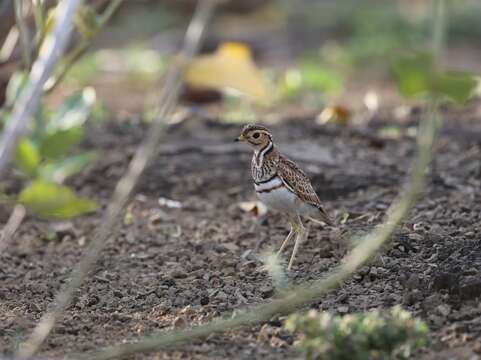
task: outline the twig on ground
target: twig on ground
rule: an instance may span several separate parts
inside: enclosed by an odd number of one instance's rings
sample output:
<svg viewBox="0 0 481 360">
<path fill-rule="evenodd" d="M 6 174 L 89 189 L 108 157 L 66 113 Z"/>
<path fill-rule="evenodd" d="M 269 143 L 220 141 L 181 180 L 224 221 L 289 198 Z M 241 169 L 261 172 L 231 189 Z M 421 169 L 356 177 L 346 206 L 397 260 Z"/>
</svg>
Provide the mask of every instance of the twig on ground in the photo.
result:
<svg viewBox="0 0 481 360">
<path fill-rule="evenodd" d="M 181 54 L 172 64 L 166 76 L 160 99 L 158 111 L 147 137 L 138 149 L 126 173 L 118 183 L 100 226 L 95 233 L 86 253 L 71 274 L 70 280 L 55 297 L 53 308 L 42 317 L 28 340 L 21 346 L 18 355 L 22 358 L 27 358 L 36 353 L 55 325 L 69 304 L 75 291 L 79 288 L 88 273 L 99 257 L 108 237 L 111 236 L 114 226 L 120 218 L 120 214 L 141 174 L 154 153 L 166 122 L 166 118 L 170 115 L 177 101 L 182 83 L 184 69 L 186 65 L 198 51 L 205 29 L 218 0 L 203 0 L 198 3 L 197 8 L 185 35 L 184 45 Z"/>
<path fill-rule="evenodd" d="M 0 235 L 0 255 L 4 251 L 16 231 L 25 217 L 26 211 L 25 207 L 21 204 L 17 204 L 14 208 L 9 218 Z"/>
<path fill-rule="evenodd" d="M 76 10 L 83 0 L 64 0 L 59 6 L 57 18 L 54 31 L 46 39 L 43 44 L 38 57 L 32 67 L 29 78 L 29 82 L 14 105 L 11 119 L 3 132 L 0 142 L 0 178 L 3 176 L 14 152 L 15 147 L 19 139 L 24 133 L 28 123 L 32 117 L 37 108 L 45 83 L 50 76 L 55 65 L 64 51 L 68 41 L 73 25 L 73 19 Z"/>
</svg>

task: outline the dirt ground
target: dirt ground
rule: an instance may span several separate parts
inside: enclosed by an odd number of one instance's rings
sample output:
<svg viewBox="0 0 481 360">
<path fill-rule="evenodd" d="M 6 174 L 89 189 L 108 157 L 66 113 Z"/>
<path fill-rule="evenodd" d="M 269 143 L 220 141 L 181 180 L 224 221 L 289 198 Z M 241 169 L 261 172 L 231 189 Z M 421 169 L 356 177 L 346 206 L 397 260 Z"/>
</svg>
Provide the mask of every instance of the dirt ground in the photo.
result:
<svg viewBox="0 0 481 360">
<path fill-rule="evenodd" d="M 153 332 L 196 325 L 220 315 L 267 301 L 275 295 L 271 280 L 261 267 L 260 254 L 279 246 L 287 232 L 287 222 L 276 212 L 260 218 L 239 209 L 238 202 L 256 199 L 249 173 L 250 151 L 232 142 L 241 126 L 193 117 L 168 129 L 159 148 L 159 154 L 142 179 L 118 232 L 113 234 L 96 267 L 43 348 L 41 356 L 59 360 L 65 353 L 90 351 L 98 347 L 135 339 Z M 481 102 L 472 102 L 464 111 L 444 109 L 446 123 L 436 150 L 436 165 L 432 179 L 422 198 L 392 241 L 370 267 L 365 267 L 339 289 L 321 298 L 314 307 L 342 314 L 401 304 L 430 325 L 432 345 L 416 357 L 424 359 L 481 359 L 481 164 Z M 311 177 L 315 188 L 329 211 L 338 217 L 347 212 L 350 216 L 346 226 L 356 232 L 369 230 L 382 221 L 387 208 L 402 188 L 415 152 L 413 134 L 420 112 L 413 108 L 409 117 L 395 124 L 399 137 L 386 137 L 385 126 L 393 126 L 392 113 L 388 110 L 365 126 L 317 125 L 311 117 L 284 120 L 270 127 L 281 150 L 300 164 Z M 79 259 L 100 220 L 100 212 L 60 225 L 28 218 L 19 230 L 16 240 L 0 257 L 0 352 L 9 353 L 27 336 Z M 178 350 L 138 356 L 134 359 L 298 359 L 302 356 L 291 346 L 295 338 L 282 329 L 282 319 L 275 318 L 266 324 L 194 342 Z M 98 148 L 101 154 L 97 163 L 71 182 L 82 194 L 95 197 L 105 206 L 116 182 L 121 175 L 146 129 L 135 124 L 111 122 L 92 130 L 86 147 Z M 302 247 L 291 276 L 293 282 L 312 280 L 326 275 L 339 261 L 347 246 L 334 242 L 328 230 L 311 223 L 309 239 Z M 18 186 L 13 175 L 8 184 L 12 191 Z M 159 204 L 159 198 L 173 199 L 180 203 L 165 203 Z M 9 213 L 2 211 L 2 222 Z"/>
</svg>

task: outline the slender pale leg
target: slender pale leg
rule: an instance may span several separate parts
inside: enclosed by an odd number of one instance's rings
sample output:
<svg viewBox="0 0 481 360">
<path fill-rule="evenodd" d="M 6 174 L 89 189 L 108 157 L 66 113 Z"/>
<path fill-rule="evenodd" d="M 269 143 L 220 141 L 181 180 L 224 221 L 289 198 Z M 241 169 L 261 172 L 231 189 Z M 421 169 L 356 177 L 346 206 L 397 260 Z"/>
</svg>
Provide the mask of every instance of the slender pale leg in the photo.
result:
<svg viewBox="0 0 481 360">
<path fill-rule="evenodd" d="M 288 270 L 290 271 L 296 256 L 300 242 L 305 240 L 306 239 L 308 234 L 306 229 L 304 227 L 299 217 L 298 217 L 296 222 L 294 223 L 293 224 L 293 228 L 295 232 L 297 235 L 295 241 L 294 247 L 288 266 Z"/>
<path fill-rule="evenodd" d="M 289 233 L 283 242 L 279 250 L 278 249 L 277 256 L 279 257 L 285 247 L 290 240 L 296 235 L 295 226 L 293 222 L 291 222 L 291 229 Z"/>
</svg>

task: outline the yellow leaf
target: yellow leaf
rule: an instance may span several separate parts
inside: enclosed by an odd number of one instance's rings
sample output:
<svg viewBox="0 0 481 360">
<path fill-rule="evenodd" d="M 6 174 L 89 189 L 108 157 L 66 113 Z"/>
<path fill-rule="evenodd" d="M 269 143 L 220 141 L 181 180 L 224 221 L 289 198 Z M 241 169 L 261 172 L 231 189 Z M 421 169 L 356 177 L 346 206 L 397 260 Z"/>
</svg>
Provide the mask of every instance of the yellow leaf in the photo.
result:
<svg viewBox="0 0 481 360">
<path fill-rule="evenodd" d="M 323 111 L 318 115 L 317 122 L 321 124 L 325 124 L 329 122 L 336 122 L 345 125 L 348 123 L 351 117 L 351 111 L 347 108 L 341 105 L 332 105 L 334 106 L 329 106 L 323 109 Z"/>
<path fill-rule="evenodd" d="M 190 85 L 196 87 L 203 87 L 219 89 L 234 89 L 246 95 L 263 100 L 266 98 L 268 93 L 265 81 L 260 71 L 253 62 L 250 49 L 246 45 L 239 43 L 223 43 L 214 54 L 199 56 L 192 61 L 186 72 L 186 82 Z"/>
<path fill-rule="evenodd" d="M 241 43 L 229 42 L 220 45 L 216 52 L 219 56 L 231 58 L 236 58 L 241 59 L 247 61 L 252 61 L 252 55 L 251 51 L 249 47 Z"/>
</svg>

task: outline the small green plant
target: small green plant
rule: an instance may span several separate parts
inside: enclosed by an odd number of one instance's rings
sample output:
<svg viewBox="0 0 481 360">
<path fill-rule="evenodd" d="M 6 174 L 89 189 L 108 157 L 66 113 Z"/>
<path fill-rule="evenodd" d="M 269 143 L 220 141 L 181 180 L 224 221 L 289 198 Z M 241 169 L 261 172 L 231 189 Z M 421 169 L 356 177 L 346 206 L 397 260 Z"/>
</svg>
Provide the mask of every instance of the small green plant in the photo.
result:
<svg viewBox="0 0 481 360">
<path fill-rule="evenodd" d="M 99 116 L 103 110 L 99 107 L 93 107 L 95 102 L 95 91 L 91 88 L 85 88 L 66 99 L 56 110 L 47 109 L 40 99 L 40 104 L 29 123 L 28 135 L 18 140 L 14 162 L 15 170 L 20 173 L 23 180 L 22 188 L 18 194 L 0 194 L 1 201 L 10 204 L 23 204 L 41 218 L 67 218 L 94 211 L 98 208 L 95 201 L 76 196 L 73 190 L 63 184 L 67 178 L 78 173 L 95 159 L 95 153 L 89 152 L 75 153 L 75 148 L 83 139 L 85 122 L 92 113 Z M 21 33 L 21 44 L 24 60 L 9 76 L 10 80 L 6 89 L 5 100 L 0 109 L 0 132 L 4 130 L 11 120 L 11 112 L 22 91 L 30 81 L 28 73 L 42 52 L 44 44 L 51 35 L 59 16 L 60 2 L 56 4 L 43 1 L 33 1 L 28 10 L 22 1 L 15 0 L 14 4 L 16 8 L 16 25 Z M 122 4 L 123 0 L 112 0 L 100 14 L 96 6 L 88 4 L 80 5 L 75 17 L 76 39 L 72 42 L 71 50 L 61 58 L 52 75 L 44 85 L 44 92 L 52 90 L 63 78 L 70 69 L 85 53 L 90 46 L 93 39 Z M 4 53 L 4 60 L 8 60 L 14 52 L 13 49 Z M 28 29 L 27 24 L 33 25 Z"/>
<path fill-rule="evenodd" d="M 382 312 L 377 310 L 365 313 L 336 316 L 325 312 L 321 313 L 312 310 L 306 314 L 294 314 L 287 319 L 285 327 L 290 331 L 300 333 L 300 339 L 297 343 L 297 347 L 303 352 L 308 360 L 318 360 L 322 359 L 335 360 L 368 360 L 407 359 L 418 349 L 426 345 L 428 329 L 426 324 L 401 308 L 397 306 L 388 311 Z"/>
<path fill-rule="evenodd" d="M 463 104 L 470 99 L 478 84 L 478 79 L 473 75 L 469 73 L 458 71 L 449 71 L 437 66 L 434 55 L 430 53 L 421 52 L 417 52 L 409 55 L 400 57 L 394 62 L 393 67 L 400 93 L 406 97 L 421 97 L 426 96 L 432 99 L 447 100 L 459 104 Z"/>
<path fill-rule="evenodd" d="M 28 136 L 22 138 L 18 144 L 15 159 L 15 167 L 26 181 L 26 185 L 19 194 L 9 200 L 15 203 L 21 203 L 34 212 L 41 218 L 67 218 L 96 210 L 97 206 L 95 202 L 91 200 L 77 197 L 70 188 L 62 184 L 69 177 L 78 173 L 95 159 L 95 152 L 84 152 L 72 155 L 73 149 L 82 141 L 84 134 L 84 126 L 95 101 L 95 91 L 91 88 L 86 88 L 81 91 L 67 98 L 63 104 L 54 111 L 47 110 L 44 106 L 40 106 L 34 117 Z M 7 88 L 5 105 L 0 111 L 0 126 L 4 127 L 8 123 L 10 115 L 9 110 L 13 105 L 20 92 L 28 80 L 26 73 L 18 72 L 12 76 Z"/>
</svg>

